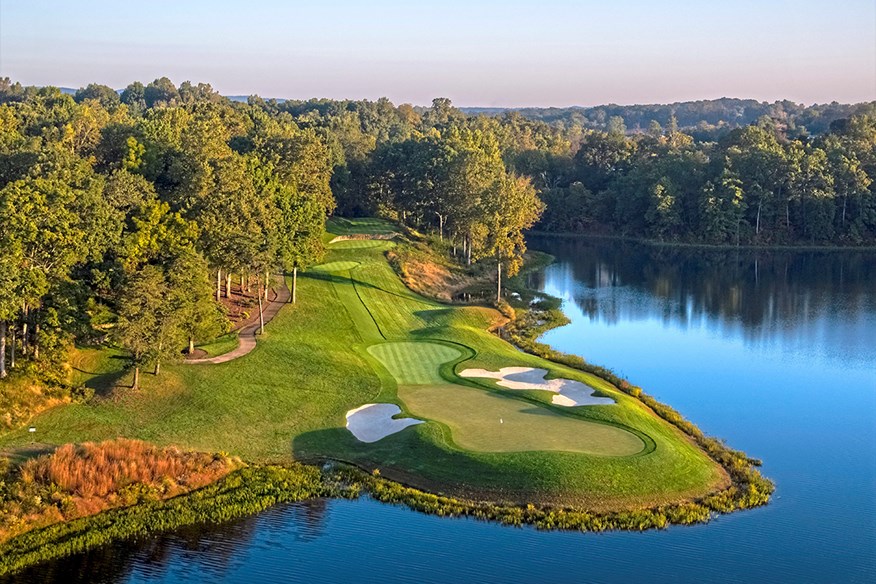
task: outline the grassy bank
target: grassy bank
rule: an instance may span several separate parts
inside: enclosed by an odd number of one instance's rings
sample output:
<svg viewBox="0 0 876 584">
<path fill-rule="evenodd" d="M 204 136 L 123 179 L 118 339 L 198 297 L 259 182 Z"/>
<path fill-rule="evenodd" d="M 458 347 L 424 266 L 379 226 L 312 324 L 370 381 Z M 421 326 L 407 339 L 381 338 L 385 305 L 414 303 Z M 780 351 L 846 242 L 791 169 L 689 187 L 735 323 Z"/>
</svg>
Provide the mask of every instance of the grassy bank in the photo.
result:
<svg viewBox="0 0 876 584">
<path fill-rule="evenodd" d="M 331 493 L 322 481 L 318 470 L 300 465 L 285 466 L 267 466 L 241 469 L 210 485 L 193 492 L 167 500 L 144 498 L 133 505 L 33 530 L 9 541 L 0 548 L 0 576 L 14 572 L 34 564 L 93 549 L 108 543 L 196 524 L 222 522 L 258 513 L 278 503 L 302 500 Z"/>
</svg>

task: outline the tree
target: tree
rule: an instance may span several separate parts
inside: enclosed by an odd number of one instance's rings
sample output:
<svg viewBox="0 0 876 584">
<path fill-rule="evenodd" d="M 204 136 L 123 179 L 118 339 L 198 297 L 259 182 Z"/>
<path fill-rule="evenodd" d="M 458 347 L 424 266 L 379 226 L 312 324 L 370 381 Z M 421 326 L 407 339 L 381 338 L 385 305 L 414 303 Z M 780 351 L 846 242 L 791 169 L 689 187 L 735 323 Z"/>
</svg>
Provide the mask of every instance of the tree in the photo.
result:
<svg viewBox="0 0 876 584">
<path fill-rule="evenodd" d="M 77 103 L 81 103 L 87 100 L 94 100 L 100 103 L 102 107 L 108 110 L 115 109 L 121 102 L 119 94 L 113 89 L 105 85 L 96 84 L 92 83 L 84 88 L 81 88 L 75 93 L 74 98 Z"/>
<path fill-rule="evenodd" d="M 157 104 L 162 103 L 170 105 L 179 99 L 180 95 L 177 89 L 171 81 L 166 77 L 161 77 L 148 84 L 143 91 L 143 98 L 147 107 L 151 108 Z"/>
<path fill-rule="evenodd" d="M 7 351 L 7 336 L 10 322 L 14 323 L 11 328 L 13 332 L 12 359 L 12 365 L 14 365 L 15 322 L 21 307 L 21 301 L 19 287 L 20 268 L 23 260 L 14 248 L 4 248 L 5 252 L 0 257 L 0 379 L 7 377 L 6 357 Z"/>
<path fill-rule="evenodd" d="M 746 206 L 740 180 L 726 168 L 717 184 L 708 182 L 704 190 L 703 209 L 703 236 L 709 241 L 720 243 L 727 242 L 731 237 L 735 237 L 735 243 L 739 246 L 741 224 L 744 217 Z"/>
<path fill-rule="evenodd" d="M 145 88 L 141 82 L 137 81 L 127 86 L 120 95 L 120 101 L 125 104 L 130 106 L 139 112 L 147 107 L 145 97 Z"/>
<path fill-rule="evenodd" d="M 159 346 L 162 341 L 168 342 L 168 333 L 172 333 L 173 321 L 168 319 L 167 306 L 167 287 L 162 269 L 157 266 L 146 265 L 128 276 L 118 302 L 118 322 L 114 332 L 115 341 L 130 353 L 134 370 L 133 389 L 140 388 L 140 369 L 151 359 L 158 357 L 164 348 Z"/>
<path fill-rule="evenodd" d="M 230 297 L 230 275 L 232 271 L 270 266 L 276 256 L 276 241 L 277 209 L 274 202 L 257 191 L 246 160 L 237 154 L 227 158 L 211 161 L 207 191 L 196 200 L 188 216 L 197 222 L 201 229 L 200 246 L 210 263 L 217 272 L 217 300 L 222 270 L 226 273 L 225 295 Z"/>
<path fill-rule="evenodd" d="M 266 263 L 292 272 L 293 280 L 291 302 L 297 302 L 297 271 L 320 259 L 323 252 L 322 238 L 325 232 L 325 217 L 334 210 L 335 203 L 330 186 L 332 171 L 329 161 L 327 149 L 314 131 L 292 131 L 291 136 L 270 138 L 256 150 L 264 173 L 252 173 L 257 183 L 256 190 L 274 206 L 275 232 L 273 239 L 276 252 L 276 261 Z"/>
<path fill-rule="evenodd" d="M 674 194 L 671 182 L 664 178 L 659 180 L 651 189 L 651 201 L 645 216 L 651 235 L 660 239 L 672 237 L 675 233 L 675 229 L 681 224 L 680 209 L 677 198 Z"/>
<path fill-rule="evenodd" d="M 504 175 L 487 192 L 483 204 L 482 211 L 487 232 L 485 252 L 496 258 L 497 272 L 497 304 L 501 304 L 503 265 L 507 276 L 513 276 L 519 271 L 526 248 L 523 231 L 531 227 L 539 218 L 544 208 L 528 178 L 511 175 Z"/>
<path fill-rule="evenodd" d="M 229 325 L 221 306 L 212 300 L 212 287 L 209 279 L 207 262 L 192 249 L 181 254 L 173 260 L 166 270 L 168 297 L 166 301 L 172 308 L 175 317 L 183 335 L 188 340 L 188 354 L 194 353 L 195 340 L 211 338 L 226 331 Z"/>
</svg>

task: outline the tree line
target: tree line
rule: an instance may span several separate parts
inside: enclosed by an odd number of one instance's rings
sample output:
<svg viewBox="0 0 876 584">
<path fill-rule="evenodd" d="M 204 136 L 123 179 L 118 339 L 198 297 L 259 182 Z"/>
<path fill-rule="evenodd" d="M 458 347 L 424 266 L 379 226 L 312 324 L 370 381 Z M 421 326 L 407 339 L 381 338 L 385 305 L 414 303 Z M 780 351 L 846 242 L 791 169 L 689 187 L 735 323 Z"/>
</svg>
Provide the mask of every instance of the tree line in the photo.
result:
<svg viewBox="0 0 876 584">
<path fill-rule="evenodd" d="M 531 120 L 517 110 L 494 115 L 467 115 L 444 98 L 435 99 L 431 107 L 395 106 L 383 98 L 377 102 L 317 100 L 280 102 L 251 97 L 250 101 L 270 112 L 286 112 L 300 123 L 327 133 L 335 167 L 331 185 L 342 214 L 360 215 L 386 211 L 408 217 L 413 209 L 424 209 L 424 192 L 396 180 L 391 197 L 394 207 L 387 210 L 387 194 L 386 167 L 394 158 L 408 166 L 417 156 L 404 150 L 433 148 L 434 134 L 447 141 L 448 131 L 481 133 L 498 144 L 500 158 L 509 174 L 529 179 L 546 206 L 536 228 L 543 231 L 611 233 L 644 238 L 695 243 L 777 245 L 861 245 L 876 242 L 876 103 L 802 107 L 785 101 L 772 104 L 734 100 L 691 103 L 688 118 L 709 111 L 711 121 L 721 121 L 721 131 L 704 133 L 679 123 L 672 106 L 639 107 L 637 116 L 649 111 L 666 123 L 653 119 L 643 129 L 641 116 L 632 129 L 621 115 L 609 116 L 598 129 L 585 122 Z M 418 221 L 440 233 L 445 212 L 416 213 Z M 754 124 L 743 124 L 760 113 Z M 820 131 L 811 133 L 803 123 Z"/>
<path fill-rule="evenodd" d="M 576 124 L 589 129 L 606 130 L 612 118 L 621 117 L 631 132 L 646 132 L 653 120 L 665 127 L 674 117 L 679 127 L 697 138 L 718 138 L 733 129 L 757 123 L 763 117 L 767 117 L 782 125 L 790 136 L 798 137 L 821 134 L 829 130 L 830 124 L 839 119 L 848 118 L 866 108 L 866 104 L 843 104 L 835 102 L 807 106 L 787 100 L 776 101 L 772 103 L 750 99 L 720 98 L 721 99 L 680 102 L 668 104 L 607 105 L 559 108 L 555 107 L 491 108 L 460 108 L 467 114 L 501 115 L 510 111 L 516 112 L 528 119 L 571 126 Z"/>
<path fill-rule="evenodd" d="M 590 131 L 552 184 L 542 184 L 547 211 L 540 227 L 544 230 L 609 232 L 661 240 L 724 244 L 872 244 L 876 237 L 876 106 L 850 117 L 833 122 L 829 132 L 811 139 L 790 139 L 771 118 L 732 131 L 717 142 L 698 142 L 671 124 L 665 129 L 654 123 L 648 133 L 627 135 L 620 120 L 608 131 Z"/>
<path fill-rule="evenodd" d="M 72 339 L 99 340 L 107 336 L 132 354 L 136 386 L 141 365 L 151 364 L 158 371 L 163 361 L 228 329 L 228 322 L 219 299 L 232 293 L 232 274 L 240 278 L 241 289 L 254 287 L 260 299 L 267 294 L 270 273 L 295 270 L 319 259 L 326 216 L 335 208 L 330 186 L 332 167 L 324 137 L 283 115 L 270 116 L 261 108 L 227 101 L 205 84 L 175 86 L 164 77 L 147 85 L 133 84 L 120 94 L 105 86 L 90 85 L 69 97 L 55 88 L 25 88 L 2 79 L 0 88 L 0 376 L 7 376 L 7 367 L 34 369 L 50 374 L 64 357 L 64 349 Z"/>
<path fill-rule="evenodd" d="M 165 77 L 146 84 L 134 82 L 120 92 L 94 83 L 68 96 L 55 88 L 26 87 L 0 79 L 0 349 L 2 369 L 58 362 L 70 340 L 109 337 L 132 353 L 136 365 L 155 365 L 226 329 L 227 320 L 218 300 L 231 293 L 233 280 L 263 299 L 272 271 L 297 271 L 320 258 L 326 215 L 385 215 L 416 229 L 434 232 L 463 263 L 485 262 L 495 268 L 499 301 L 502 277 L 519 269 L 527 229 L 614 233 L 667 240 L 736 244 L 859 244 L 876 242 L 876 106 L 835 107 L 818 119 L 833 119 L 825 133 L 810 135 L 795 124 L 787 109 L 762 116 L 756 123 L 704 136 L 682 129 L 674 115 L 629 130 L 622 115 L 609 116 L 600 130 L 585 121 L 529 119 L 519 112 L 471 116 L 439 97 L 426 108 L 380 100 L 266 100 L 253 95 L 244 103 L 223 98 L 208 84 L 174 83 Z"/>
</svg>

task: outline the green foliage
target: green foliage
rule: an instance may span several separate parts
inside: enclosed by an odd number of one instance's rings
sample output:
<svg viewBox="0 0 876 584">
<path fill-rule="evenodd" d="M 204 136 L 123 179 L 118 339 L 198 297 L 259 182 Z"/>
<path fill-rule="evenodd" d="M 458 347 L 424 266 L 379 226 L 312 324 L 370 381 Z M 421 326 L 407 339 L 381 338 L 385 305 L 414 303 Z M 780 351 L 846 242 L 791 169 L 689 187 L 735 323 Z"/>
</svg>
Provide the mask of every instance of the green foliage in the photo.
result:
<svg viewBox="0 0 876 584">
<path fill-rule="evenodd" d="M 162 501 L 152 497 L 133 494 L 138 503 L 133 506 L 102 513 L 94 516 L 56 524 L 26 533 L 0 546 L 0 575 L 12 573 L 35 563 L 86 551 L 108 543 L 196 524 L 221 522 L 258 513 L 277 503 L 298 501 L 318 496 L 330 495 L 334 492 L 321 483 L 319 471 L 311 467 L 293 465 L 288 467 L 272 466 L 243 468 L 213 484 L 188 494 Z"/>
</svg>

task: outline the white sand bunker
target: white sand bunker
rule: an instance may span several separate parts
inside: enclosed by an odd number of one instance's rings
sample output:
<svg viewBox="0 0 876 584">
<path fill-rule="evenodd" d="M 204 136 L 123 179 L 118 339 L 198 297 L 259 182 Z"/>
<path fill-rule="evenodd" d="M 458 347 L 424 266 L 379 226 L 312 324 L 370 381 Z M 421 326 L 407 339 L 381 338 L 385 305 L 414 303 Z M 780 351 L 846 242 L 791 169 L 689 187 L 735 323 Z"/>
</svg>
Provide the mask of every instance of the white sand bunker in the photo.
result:
<svg viewBox="0 0 876 584">
<path fill-rule="evenodd" d="M 557 393 L 552 398 L 552 404 L 569 407 L 588 405 L 611 405 L 616 402 L 611 398 L 594 396 L 592 388 L 578 381 L 566 379 L 544 379 L 548 372 L 544 369 L 524 367 L 505 367 L 497 371 L 490 371 L 483 369 L 467 369 L 460 372 L 459 376 L 473 378 L 488 378 L 500 380 L 496 384 L 509 389 L 520 390 L 543 390 Z"/>
<path fill-rule="evenodd" d="M 346 427 L 359 441 L 367 443 L 373 443 L 389 435 L 399 432 L 409 426 L 423 423 L 424 421 L 410 418 L 393 419 L 393 416 L 401 412 L 400 408 L 394 404 L 367 404 L 346 412 Z"/>
</svg>

